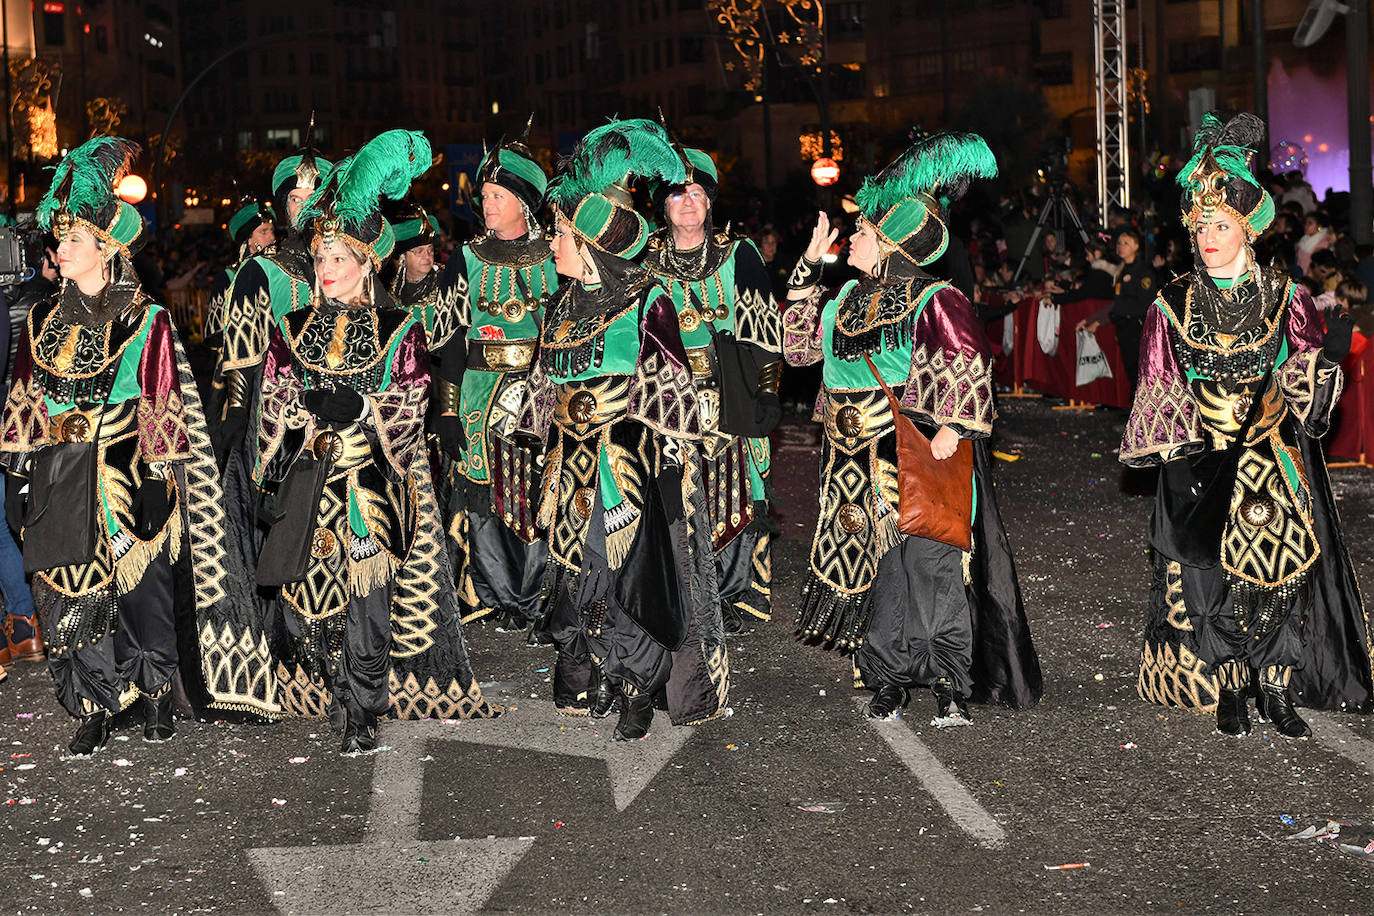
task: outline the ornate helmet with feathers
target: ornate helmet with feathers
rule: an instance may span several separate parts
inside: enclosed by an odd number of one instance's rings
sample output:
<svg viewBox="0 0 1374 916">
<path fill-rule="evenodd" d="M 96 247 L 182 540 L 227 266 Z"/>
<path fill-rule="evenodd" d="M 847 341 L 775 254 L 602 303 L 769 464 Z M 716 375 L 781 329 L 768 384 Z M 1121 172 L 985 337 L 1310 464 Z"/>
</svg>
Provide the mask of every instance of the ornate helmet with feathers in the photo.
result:
<svg viewBox="0 0 1374 916">
<path fill-rule="evenodd" d="M 105 136 L 92 138 L 67 154 L 56 168 L 51 186 L 37 207 L 36 218 L 41 227 L 52 232 L 60 240 L 74 228 L 83 228 L 91 232 L 101 244 L 107 261 L 117 254 L 130 259 L 145 241 L 143 220 L 135 208 L 116 196 L 115 187 L 126 174 L 141 150 L 138 145 L 126 139 Z"/>
<path fill-rule="evenodd" d="M 567 221 L 578 238 L 598 251 L 615 258 L 633 259 L 641 252 L 648 237 L 648 223 L 633 207 L 628 179 L 630 175 L 677 184 L 684 180 L 686 172 L 682 159 L 676 152 L 662 127 L 649 120 L 635 119 L 613 121 L 592 130 L 578 143 L 570 157 L 560 163 L 560 173 L 551 184 L 548 196 L 551 204 Z"/>
<path fill-rule="evenodd" d="M 1183 223 L 1194 232 L 1200 220 L 1210 219 L 1219 212 L 1229 213 L 1244 229 L 1248 240 L 1252 241 L 1267 229 L 1274 219 L 1275 209 L 1272 197 L 1256 180 L 1252 172 L 1254 148 L 1264 138 L 1264 123 L 1255 115 L 1243 112 L 1214 111 L 1205 114 L 1194 138 L 1194 155 L 1180 170 L 1177 180 L 1184 190 L 1182 197 Z"/>
<path fill-rule="evenodd" d="M 312 225 L 314 232 L 311 246 L 342 240 L 370 262 L 374 272 L 389 257 L 395 246 L 395 233 L 381 212 L 381 198 L 398 199 L 408 193 L 414 180 L 432 165 L 431 146 L 422 132 L 397 129 L 383 132 L 330 170 L 297 216 L 296 225 L 300 230 Z"/>
<path fill-rule="evenodd" d="M 947 204 L 962 197 L 972 179 L 996 177 L 996 160 L 983 138 L 975 133 L 942 132 L 919 139 L 882 171 L 865 179 L 854 199 L 864 217 L 873 227 L 878 237 L 881 272 L 901 273 L 901 264 L 888 260 L 895 255 L 912 267 L 924 266 L 938 259 L 947 248 L 949 239 L 946 212 Z"/>
<path fill-rule="evenodd" d="M 432 245 L 437 242 L 441 233 L 438 221 L 420 205 L 412 202 L 400 209 L 391 220 L 395 242 L 393 254 L 398 255 L 423 245 Z"/>
<path fill-rule="evenodd" d="M 321 156 L 318 150 L 313 147 L 314 115 L 312 111 L 304 145 L 298 153 L 283 159 L 274 169 L 271 185 L 273 202 L 282 214 L 290 213 L 287 207 L 288 197 L 293 190 L 304 190 L 314 192 L 323 176 L 331 170 L 334 164 Z"/>
</svg>

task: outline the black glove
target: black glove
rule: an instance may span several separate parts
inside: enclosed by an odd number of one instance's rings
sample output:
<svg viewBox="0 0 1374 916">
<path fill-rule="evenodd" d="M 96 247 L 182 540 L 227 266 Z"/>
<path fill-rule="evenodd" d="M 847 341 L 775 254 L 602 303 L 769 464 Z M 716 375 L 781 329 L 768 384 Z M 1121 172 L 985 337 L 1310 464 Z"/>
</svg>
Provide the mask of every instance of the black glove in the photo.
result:
<svg viewBox="0 0 1374 916">
<path fill-rule="evenodd" d="M 213 448 L 222 468 L 234 446 L 242 441 L 248 424 L 249 410 L 247 406 L 232 406 L 227 409 L 223 421 L 211 430 Z"/>
<path fill-rule="evenodd" d="M 24 515 L 27 501 L 27 493 L 22 491 L 28 484 L 27 479 L 7 474 L 5 481 L 5 509 L 6 519 L 11 529 L 16 533 L 20 532 L 23 526 Z"/>
<path fill-rule="evenodd" d="M 782 409 L 779 396 L 775 393 L 769 392 L 762 392 L 757 397 L 755 403 L 756 422 L 765 433 L 770 432 L 778 425 L 782 416 Z"/>
<path fill-rule="evenodd" d="M 329 391 L 319 390 L 308 390 L 302 396 L 302 402 L 309 412 L 322 419 L 342 423 L 348 423 L 361 419 L 365 406 L 364 398 L 351 388 L 340 386 Z"/>
<path fill-rule="evenodd" d="M 1323 354 L 1331 363 L 1339 363 L 1349 354 L 1351 347 L 1352 333 L 1355 326 L 1354 319 L 1347 313 L 1333 313 L 1326 320 L 1327 329 L 1324 337 L 1322 349 Z"/>
<path fill-rule="evenodd" d="M 441 450 L 451 458 L 455 460 L 460 458 L 462 449 L 465 444 L 465 428 L 459 417 L 455 415 L 438 415 L 433 422 L 433 429 L 438 438 Z"/>
<path fill-rule="evenodd" d="M 166 480 L 148 479 L 142 482 L 135 494 L 132 507 L 134 521 L 135 533 L 141 540 L 150 540 L 158 534 L 166 524 L 170 517 L 172 509 Z"/>
</svg>

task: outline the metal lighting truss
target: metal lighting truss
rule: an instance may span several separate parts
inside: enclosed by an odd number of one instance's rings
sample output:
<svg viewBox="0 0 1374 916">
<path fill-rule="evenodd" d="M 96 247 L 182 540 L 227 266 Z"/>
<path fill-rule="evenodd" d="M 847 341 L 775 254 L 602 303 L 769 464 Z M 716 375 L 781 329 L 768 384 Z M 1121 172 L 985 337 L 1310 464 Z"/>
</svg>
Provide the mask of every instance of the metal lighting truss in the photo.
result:
<svg viewBox="0 0 1374 916">
<path fill-rule="evenodd" d="M 1097 186 L 1103 222 L 1107 222 L 1111 206 L 1116 203 L 1126 208 L 1130 204 L 1127 98 L 1128 79 L 1125 22 L 1125 0 L 1094 0 L 1094 28 Z"/>
</svg>

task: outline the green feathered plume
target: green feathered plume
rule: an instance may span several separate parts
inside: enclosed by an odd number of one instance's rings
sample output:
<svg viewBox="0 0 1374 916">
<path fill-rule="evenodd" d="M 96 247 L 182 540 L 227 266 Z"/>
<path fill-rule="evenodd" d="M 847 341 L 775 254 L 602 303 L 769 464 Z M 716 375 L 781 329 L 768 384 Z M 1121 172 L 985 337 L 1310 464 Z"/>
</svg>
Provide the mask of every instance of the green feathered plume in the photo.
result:
<svg viewBox="0 0 1374 916">
<path fill-rule="evenodd" d="M 381 196 L 396 200 L 409 192 L 412 182 L 432 165 L 431 145 L 422 132 L 397 129 L 380 134 L 330 171 L 327 178 L 309 199 L 297 218 L 297 226 L 304 226 L 317 217 L 327 214 L 338 217 L 345 226 L 354 227 L 379 211 Z"/>
<path fill-rule="evenodd" d="M 672 185 L 685 181 L 686 171 L 681 158 L 675 151 L 668 136 L 661 126 L 648 119 L 616 120 L 590 131 L 575 148 L 563 172 L 550 189 L 549 198 L 556 206 L 570 206 L 589 194 L 602 192 L 631 174 L 645 178 L 659 178 Z"/>
<path fill-rule="evenodd" d="M 1204 115 L 1194 138 L 1194 156 L 1182 167 L 1176 179 L 1183 188 L 1192 188 L 1190 177 L 1209 153 L 1218 166 L 1231 178 L 1237 178 L 1258 187 L 1258 183 L 1251 171 L 1251 150 L 1264 137 L 1264 123 L 1255 115 L 1248 113 L 1209 112 Z"/>
<path fill-rule="evenodd" d="M 981 136 L 973 133 L 943 132 L 913 143 L 899 158 L 877 175 L 866 178 L 854 199 L 866 216 L 882 213 L 904 200 L 922 193 L 939 193 L 950 200 L 959 199 L 972 179 L 996 177 L 998 169 L 995 157 Z"/>
<path fill-rule="evenodd" d="M 37 207 L 36 217 L 41 227 L 49 230 L 57 213 L 64 210 L 78 216 L 91 217 L 106 208 L 114 198 L 114 185 L 128 172 L 133 160 L 140 154 L 140 147 L 134 142 L 116 137 L 94 137 L 70 152 L 56 168 L 50 189 Z"/>
</svg>

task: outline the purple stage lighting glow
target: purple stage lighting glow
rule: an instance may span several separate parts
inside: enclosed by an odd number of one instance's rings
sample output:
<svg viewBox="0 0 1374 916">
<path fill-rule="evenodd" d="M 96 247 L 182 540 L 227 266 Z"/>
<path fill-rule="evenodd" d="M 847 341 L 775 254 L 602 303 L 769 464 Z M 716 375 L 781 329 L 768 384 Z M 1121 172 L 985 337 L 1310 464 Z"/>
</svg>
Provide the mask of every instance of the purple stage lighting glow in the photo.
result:
<svg viewBox="0 0 1374 916">
<path fill-rule="evenodd" d="M 1271 168 L 1277 172 L 1289 157 L 1296 159 L 1287 169 L 1300 168 L 1320 199 L 1329 187 L 1336 191 L 1349 191 L 1349 149 L 1346 106 L 1346 78 L 1343 68 L 1328 75 L 1317 75 L 1304 66 L 1288 70 L 1276 59 L 1269 72 L 1270 136 L 1277 143 L 1271 151 Z M 1281 156 L 1280 143 L 1293 149 L 1293 153 Z"/>
</svg>

